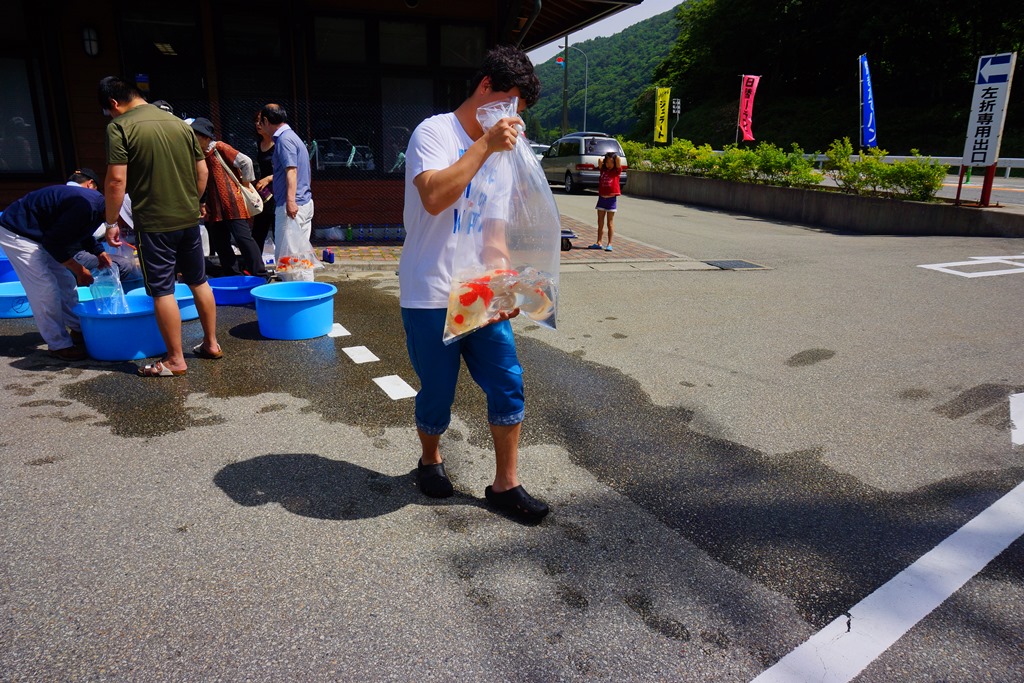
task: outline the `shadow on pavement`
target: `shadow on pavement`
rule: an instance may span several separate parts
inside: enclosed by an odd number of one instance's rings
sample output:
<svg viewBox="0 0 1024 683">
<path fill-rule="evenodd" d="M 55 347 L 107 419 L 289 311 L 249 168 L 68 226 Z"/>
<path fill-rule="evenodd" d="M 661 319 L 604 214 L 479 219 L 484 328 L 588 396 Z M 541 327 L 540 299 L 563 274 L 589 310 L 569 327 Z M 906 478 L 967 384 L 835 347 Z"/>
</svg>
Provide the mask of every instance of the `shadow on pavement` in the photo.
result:
<svg viewBox="0 0 1024 683">
<path fill-rule="evenodd" d="M 276 503 L 289 512 L 302 516 L 328 520 L 352 520 L 379 517 L 396 511 L 410 504 L 423 504 L 431 502 L 421 494 L 416 486 L 415 472 L 400 476 L 390 476 L 343 461 L 330 459 L 314 454 L 273 454 L 260 456 L 225 466 L 214 476 L 214 483 L 238 504 L 250 507 Z M 439 504 L 480 506 L 480 501 L 457 493 Z"/>
</svg>

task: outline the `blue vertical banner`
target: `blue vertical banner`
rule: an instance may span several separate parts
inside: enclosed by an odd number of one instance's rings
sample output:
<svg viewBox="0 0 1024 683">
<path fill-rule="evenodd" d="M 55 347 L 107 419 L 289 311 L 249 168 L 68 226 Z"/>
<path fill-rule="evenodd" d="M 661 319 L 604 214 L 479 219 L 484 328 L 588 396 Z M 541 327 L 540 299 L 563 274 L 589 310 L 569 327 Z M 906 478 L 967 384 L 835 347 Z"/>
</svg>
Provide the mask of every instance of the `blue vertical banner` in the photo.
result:
<svg viewBox="0 0 1024 683">
<path fill-rule="evenodd" d="M 860 148 L 872 148 L 877 147 L 877 136 L 875 111 L 870 73 L 866 53 L 859 56 L 861 116 L 860 135 Z"/>
</svg>

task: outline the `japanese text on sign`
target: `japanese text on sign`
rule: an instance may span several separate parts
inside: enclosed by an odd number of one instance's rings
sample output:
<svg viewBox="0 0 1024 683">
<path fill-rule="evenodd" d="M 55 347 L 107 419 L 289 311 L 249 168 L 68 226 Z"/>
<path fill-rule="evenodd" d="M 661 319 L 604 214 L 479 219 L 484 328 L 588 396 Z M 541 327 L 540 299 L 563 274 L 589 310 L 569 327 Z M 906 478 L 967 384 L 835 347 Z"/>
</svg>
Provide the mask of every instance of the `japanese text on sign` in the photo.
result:
<svg viewBox="0 0 1024 683">
<path fill-rule="evenodd" d="M 755 139 L 752 132 L 752 116 L 754 99 L 760 76 L 743 75 L 741 83 L 741 91 L 739 117 L 737 125 L 742 133 L 744 141 L 752 141 Z"/>
<path fill-rule="evenodd" d="M 998 161 L 1002 130 L 1006 114 L 1006 107 L 1016 59 L 1016 52 L 982 56 L 979 61 L 965 146 L 962 161 L 964 166 L 984 167 L 993 165 Z"/>
<path fill-rule="evenodd" d="M 668 135 L 668 119 L 671 88 L 659 88 L 656 93 L 656 114 L 654 136 L 654 142 L 666 142 Z"/>
</svg>

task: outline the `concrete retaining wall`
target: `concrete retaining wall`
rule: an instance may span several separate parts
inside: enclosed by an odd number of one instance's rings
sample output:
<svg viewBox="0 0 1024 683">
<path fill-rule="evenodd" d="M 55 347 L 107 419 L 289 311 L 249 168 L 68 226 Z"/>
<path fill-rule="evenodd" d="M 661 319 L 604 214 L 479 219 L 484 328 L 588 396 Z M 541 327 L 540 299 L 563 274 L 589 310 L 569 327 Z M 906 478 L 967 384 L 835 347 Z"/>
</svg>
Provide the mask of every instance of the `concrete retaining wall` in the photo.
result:
<svg viewBox="0 0 1024 683">
<path fill-rule="evenodd" d="M 979 208 L 854 196 L 832 192 L 784 188 L 695 177 L 630 170 L 625 194 L 710 207 L 743 214 L 826 228 L 874 234 L 991 236 L 996 237 L 1024 237 L 1024 215 L 997 208 Z"/>
</svg>

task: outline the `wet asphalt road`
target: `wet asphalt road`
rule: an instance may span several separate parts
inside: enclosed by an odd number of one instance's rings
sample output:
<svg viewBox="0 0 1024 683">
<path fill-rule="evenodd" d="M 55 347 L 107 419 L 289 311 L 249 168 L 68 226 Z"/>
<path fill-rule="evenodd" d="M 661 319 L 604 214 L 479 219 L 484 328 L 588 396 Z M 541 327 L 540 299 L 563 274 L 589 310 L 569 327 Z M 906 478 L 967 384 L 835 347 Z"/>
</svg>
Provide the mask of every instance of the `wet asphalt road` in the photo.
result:
<svg viewBox="0 0 1024 683">
<path fill-rule="evenodd" d="M 449 502 L 427 501 L 415 490 L 411 400 L 390 401 L 371 379 L 396 373 L 416 386 L 404 349 L 393 274 L 340 280 L 334 316 L 353 336 L 286 343 L 262 339 L 249 306 L 218 309 L 226 356 L 222 361 L 193 360 L 185 379 L 140 381 L 132 363 L 55 363 L 40 352 L 31 321 L 0 321 L 0 367 L 6 423 L 0 443 L 3 574 L 0 680 L 632 680 L 747 681 L 922 555 L 1024 478 L 1023 451 L 1010 445 L 1007 397 L 1024 389 L 1017 276 L 964 279 L 915 266 L 1024 250 L 1024 240 L 846 236 L 627 197 L 621 200 L 619 233 L 694 259 L 743 258 L 769 267 L 758 271 L 664 271 L 655 264 L 605 264 L 563 272 L 559 330 L 517 323 L 529 394 L 521 466 L 524 484 L 555 507 L 551 518 L 538 528 L 521 527 L 488 512 L 480 501 L 493 465 L 480 394 L 465 376 L 444 447 L 458 495 Z M 1023 678 L 1024 543 L 1018 541 L 857 678 L 864 681 L 1011 681 Z M 557 195 L 561 212 L 589 221 L 594 198 Z M 364 344 L 382 360 L 357 366 L 340 349 Z M 187 342 L 198 342 L 198 323 L 186 323 Z"/>
</svg>

